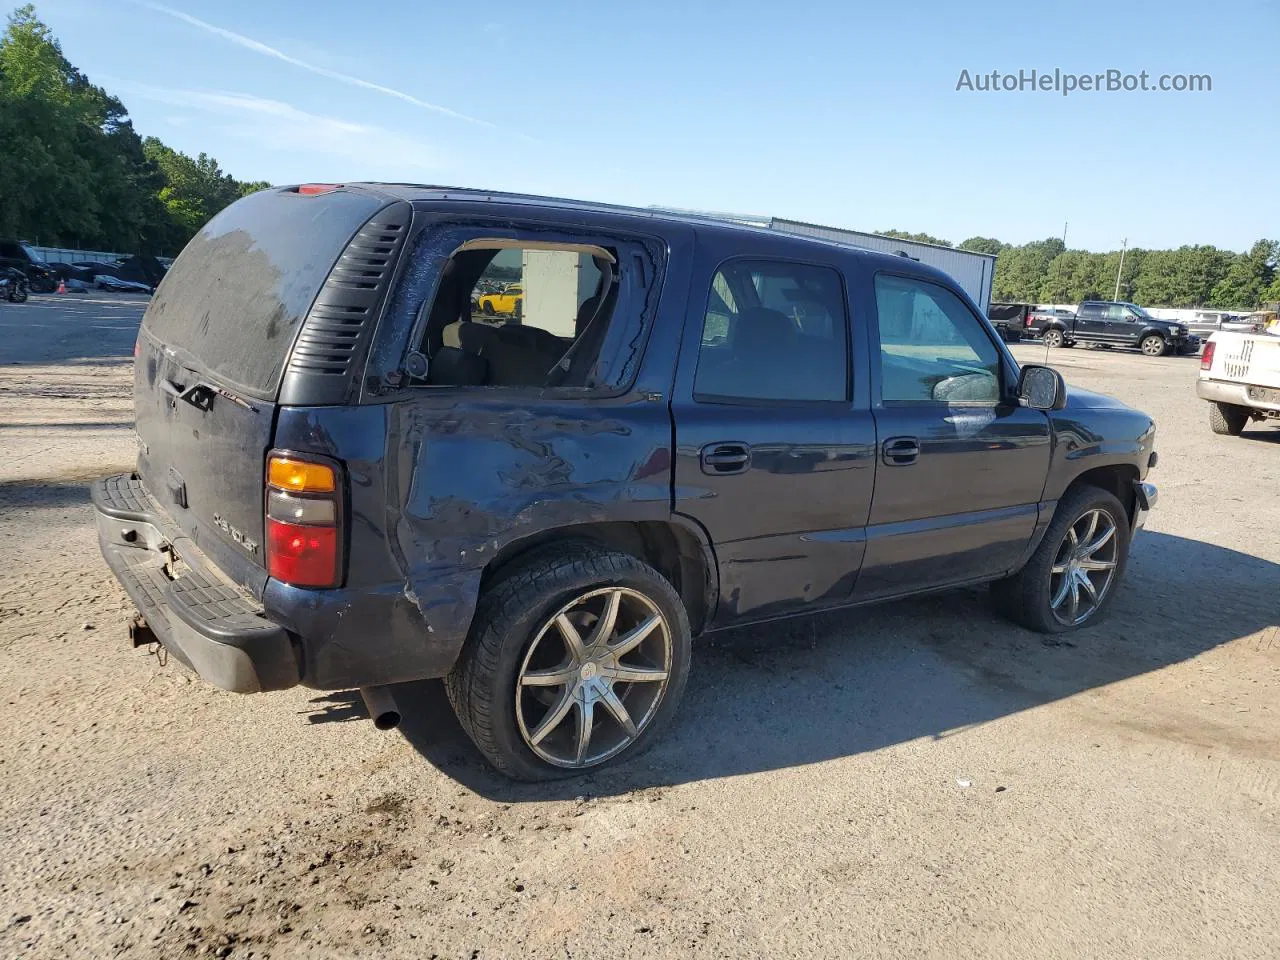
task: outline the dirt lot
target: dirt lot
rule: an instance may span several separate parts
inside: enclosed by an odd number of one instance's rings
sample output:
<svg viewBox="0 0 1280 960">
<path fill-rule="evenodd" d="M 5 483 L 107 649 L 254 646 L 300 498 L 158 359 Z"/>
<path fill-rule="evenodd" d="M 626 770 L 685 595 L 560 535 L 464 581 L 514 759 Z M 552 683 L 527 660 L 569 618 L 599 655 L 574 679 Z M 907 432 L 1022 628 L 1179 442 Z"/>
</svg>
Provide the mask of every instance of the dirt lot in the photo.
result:
<svg viewBox="0 0 1280 960">
<path fill-rule="evenodd" d="M 130 356 L 139 303 L 43 297 L 22 308 L 0 305 L 0 783 L 0 957 L 621 957 L 625 956 L 1268 957 L 1280 954 L 1280 429 L 1254 429 L 1245 440 L 1212 436 L 1193 386 L 1197 361 L 1078 349 L 1053 354 L 1069 383 L 1104 390 L 1156 415 L 1161 503 L 1135 552 L 1111 621 L 1057 645 L 997 620 L 975 590 L 703 641 L 678 722 L 659 746 L 632 764 L 566 786 L 517 788 L 492 776 L 463 738 L 432 682 L 419 685 L 402 732 L 377 733 L 354 695 L 303 691 L 247 698 L 211 689 L 124 641 L 127 602 L 98 557 L 84 481 L 131 465 Z M 1021 359 L 1042 358 L 1043 348 L 1018 346 Z"/>
</svg>

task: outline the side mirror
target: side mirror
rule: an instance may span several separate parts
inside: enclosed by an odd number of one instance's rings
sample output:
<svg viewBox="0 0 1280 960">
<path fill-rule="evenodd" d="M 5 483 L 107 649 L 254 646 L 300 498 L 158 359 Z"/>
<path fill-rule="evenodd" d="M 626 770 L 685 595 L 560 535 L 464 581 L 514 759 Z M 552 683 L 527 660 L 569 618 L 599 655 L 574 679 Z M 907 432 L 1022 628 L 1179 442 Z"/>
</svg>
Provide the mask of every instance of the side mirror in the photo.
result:
<svg viewBox="0 0 1280 960">
<path fill-rule="evenodd" d="M 1018 385 L 1018 397 L 1020 405 L 1037 410 L 1060 410 L 1065 407 L 1067 400 L 1067 388 L 1062 376 L 1055 370 L 1047 366 L 1039 365 L 1027 365 L 1022 367 Z"/>
</svg>

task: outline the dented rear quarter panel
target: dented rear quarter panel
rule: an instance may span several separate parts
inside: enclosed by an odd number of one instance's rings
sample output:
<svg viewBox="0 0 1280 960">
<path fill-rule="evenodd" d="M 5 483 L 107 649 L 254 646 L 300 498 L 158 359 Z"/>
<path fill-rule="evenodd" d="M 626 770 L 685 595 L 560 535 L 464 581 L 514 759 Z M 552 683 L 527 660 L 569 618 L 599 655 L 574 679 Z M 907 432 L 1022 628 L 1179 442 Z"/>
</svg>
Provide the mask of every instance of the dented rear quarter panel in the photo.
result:
<svg viewBox="0 0 1280 960">
<path fill-rule="evenodd" d="M 346 580 L 339 590 L 305 590 L 270 581 L 263 599 L 272 617 L 306 639 L 303 683 L 322 689 L 404 681 L 447 674 L 467 637 L 485 571 L 495 558 L 551 531 L 571 535 L 574 525 L 624 521 L 673 522 L 670 395 L 688 291 L 687 256 L 672 256 L 641 358 L 634 380 L 618 397 L 574 397 L 514 389 L 418 388 L 370 398 L 356 406 L 280 408 L 275 437 L 276 448 L 321 454 L 342 462 L 348 474 Z M 681 230 L 673 240 L 691 242 L 688 231 Z"/>
</svg>

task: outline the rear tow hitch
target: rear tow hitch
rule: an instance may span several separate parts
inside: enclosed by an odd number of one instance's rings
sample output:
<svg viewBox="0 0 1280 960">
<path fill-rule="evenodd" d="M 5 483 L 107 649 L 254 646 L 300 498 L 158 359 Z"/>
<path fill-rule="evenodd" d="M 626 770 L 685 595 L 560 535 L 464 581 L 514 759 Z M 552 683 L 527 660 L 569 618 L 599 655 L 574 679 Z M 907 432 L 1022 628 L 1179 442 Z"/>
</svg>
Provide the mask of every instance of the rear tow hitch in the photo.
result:
<svg viewBox="0 0 1280 960">
<path fill-rule="evenodd" d="M 130 642 L 134 648 L 159 644 L 159 639 L 144 619 L 141 614 L 135 614 L 129 624 L 128 631 Z"/>
</svg>

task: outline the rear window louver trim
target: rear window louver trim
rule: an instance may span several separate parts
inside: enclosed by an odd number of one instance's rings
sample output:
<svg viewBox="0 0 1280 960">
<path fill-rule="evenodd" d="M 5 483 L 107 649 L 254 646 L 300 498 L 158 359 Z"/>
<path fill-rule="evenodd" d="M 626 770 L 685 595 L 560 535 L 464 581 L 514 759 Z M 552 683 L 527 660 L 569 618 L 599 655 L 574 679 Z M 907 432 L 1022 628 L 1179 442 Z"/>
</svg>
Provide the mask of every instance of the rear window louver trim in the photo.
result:
<svg viewBox="0 0 1280 960">
<path fill-rule="evenodd" d="M 288 372 L 299 375 L 344 378 L 352 377 L 352 363 L 357 362 L 366 325 L 374 315 L 390 282 L 397 255 L 408 230 L 412 207 L 397 203 L 380 212 L 363 227 L 349 243 L 330 272 L 305 320 L 289 360 Z"/>
</svg>

